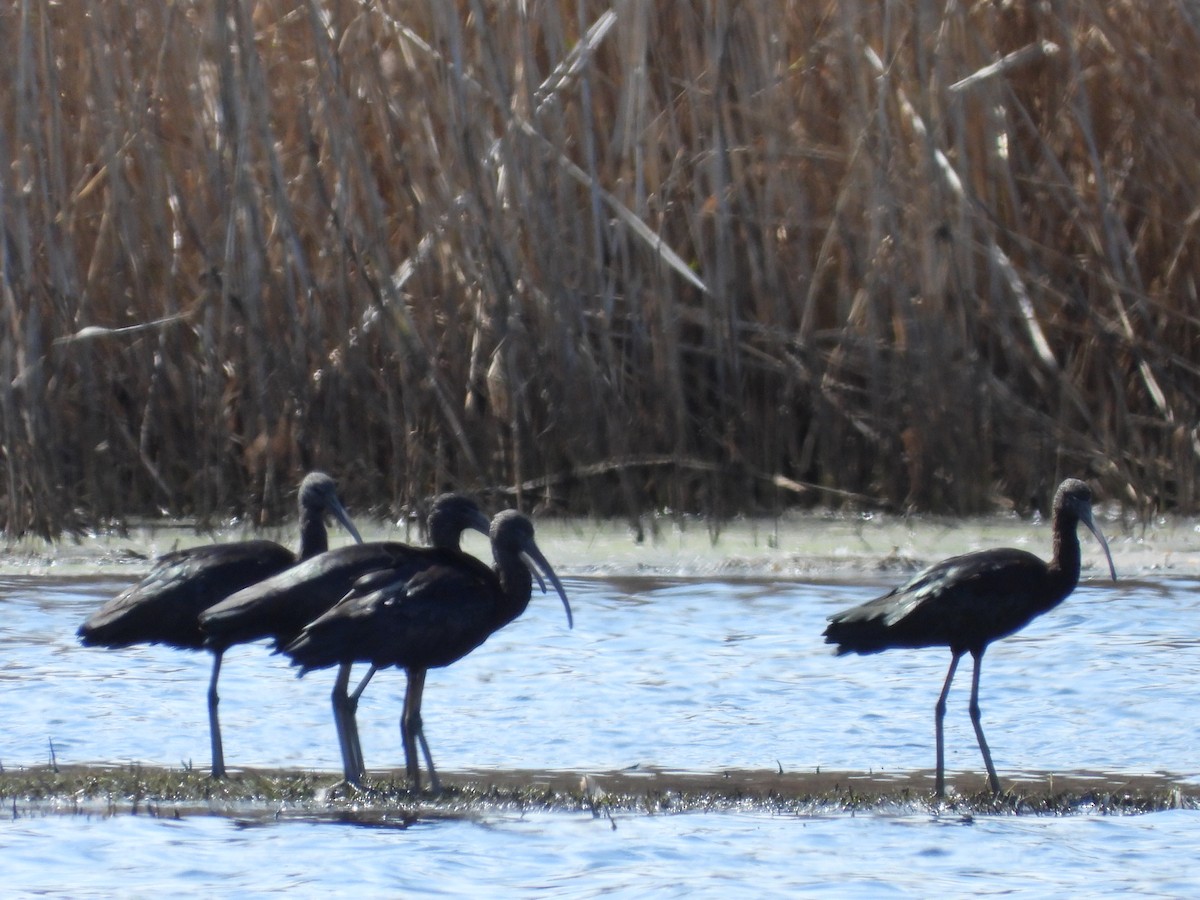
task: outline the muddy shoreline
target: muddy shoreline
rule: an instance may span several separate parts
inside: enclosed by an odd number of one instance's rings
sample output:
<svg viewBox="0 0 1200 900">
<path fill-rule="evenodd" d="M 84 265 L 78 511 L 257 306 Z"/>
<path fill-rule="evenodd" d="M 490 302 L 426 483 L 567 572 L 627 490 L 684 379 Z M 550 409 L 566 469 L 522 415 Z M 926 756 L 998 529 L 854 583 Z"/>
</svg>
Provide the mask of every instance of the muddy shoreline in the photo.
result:
<svg viewBox="0 0 1200 900">
<path fill-rule="evenodd" d="M 131 765 L 6 768 L 0 771 L 0 807 L 13 818 L 51 814 L 184 816 L 215 815 L 248 821 L 331 820 L 368 823 L 410 823 L 427 818 L 471 818 L 485 815 L 539 811 L 587 813 L 597 818 L 713 811 L 737 811 L 792 815 L 820 815 L 859 812 L 972 815 L 1132 814 L 1179 808 L 1200 809 L 1200 789 L 1165 774 L 1123 775 L 1094 772 L 1032 773 L 1002 779 L 1004 793 L 996 798 L 986 791 L 986 779 L 971 773 L 948 774 L 948 798 L 938 802 L 932 796 L 933 772 L 865 773 L 827 771 L 784 772 L 737 770 L 701 773 L 653 769 L 594 773 L 515 771 L 466 771 L 441 773 L 445 789 L 438 795 L 408 791 L 402 769 L 371 772 L 361 789 L 348 789 L 334 773 L 293 770 L 236 770 L 219 782 L 201 771 Z"/>
</svg>

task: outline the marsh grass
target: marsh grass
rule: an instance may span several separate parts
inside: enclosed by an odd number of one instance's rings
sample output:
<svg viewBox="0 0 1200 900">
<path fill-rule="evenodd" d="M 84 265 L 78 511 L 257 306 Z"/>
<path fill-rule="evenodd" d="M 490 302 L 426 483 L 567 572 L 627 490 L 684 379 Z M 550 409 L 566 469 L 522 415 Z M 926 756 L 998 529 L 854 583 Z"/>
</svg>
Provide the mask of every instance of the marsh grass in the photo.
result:
<svg viewBox="0 0 1200 900">
<path fill-rule="evenodd" d="M 8 534 L 57 535 L 149 514 L 278 519 L 302 470 L 322 466 L 337 475 L 349 505 L 389 513 L 440 488 L 463 488 L 540 510 L 628 516 L 659 509 L 705 513 L 716 528 L 732 514 L 868 499 L 883 506 L 958 512 L 1045 504 L 1063 474 L 1082 474 L 1134 509 L 1197 510 L 1200 169 L 1198 24 L 1190 4 L 1114 2 L 929 4 L 910 2 L 513 3 L 278 0 L 138 4 L 13 0 L 0 8 L 0 524 Z"/>
</svg>

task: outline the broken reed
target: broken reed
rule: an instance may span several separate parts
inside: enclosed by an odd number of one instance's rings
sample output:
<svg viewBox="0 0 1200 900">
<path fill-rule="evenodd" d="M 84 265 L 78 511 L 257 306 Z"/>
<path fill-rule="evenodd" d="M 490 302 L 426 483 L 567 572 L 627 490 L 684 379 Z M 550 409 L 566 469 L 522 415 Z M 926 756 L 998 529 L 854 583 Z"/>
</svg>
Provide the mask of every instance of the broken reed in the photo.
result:
<svg viewBox="0 0 1200 900">
<path fill-rule="evenodd" d="M 1198 24 L 1183 1 L 956 4 L 838 2 L 588 3 L 200 1 L 162 5 L 19 0 L 0 9 L 0 266 L 0 519 L 7 533 L 54 534 L 141 513 L 279 515 L 302 469 L 328 468 L 353 506 L 391 509 L 445 487 L 497 493 L 502 502 L 610 516 L 666 508 L 723 517 L 856 496 L 875 504 L 962 512 L 1045 501 L 1062 474 L 1085 475 L 1126 504 L 1197 509 L 1197 179 Z"/>
</svg>

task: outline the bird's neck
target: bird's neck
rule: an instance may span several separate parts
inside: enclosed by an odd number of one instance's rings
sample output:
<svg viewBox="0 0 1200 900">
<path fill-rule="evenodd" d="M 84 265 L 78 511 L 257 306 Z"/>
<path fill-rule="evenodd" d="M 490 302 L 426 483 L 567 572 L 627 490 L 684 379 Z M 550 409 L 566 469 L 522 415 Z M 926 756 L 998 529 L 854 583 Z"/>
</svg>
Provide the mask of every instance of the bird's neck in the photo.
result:
<svg viewBox="0 0 1200 900">
<path fill-rule="evenodd" d="M 530 602 L 532 591 L 532 574 L 519 557 L 509 560 L 497 561 L 497 571 L 505 600 L 496 606 L 497 627 L 509 623 L 523 613 Z"/>
<path fill-rule="evenodd" d="M 300 527 L 300 548 L 299 555 L 300 559 L 307 559 L 328 550 L 328 535 L 321 512 L 316 510 L 302 509 Z"/>
<path fill-rule="evenodd" d="M 1051 576 L 1061 590 L 1060 599 L 1070 593 L 1078 583 L 1081 566 L 1081 549 L 1077 534 L 1075 521 L 1055 523 L 1053 538 L 1053 556 L 1049 567 Z"/>
<path fill-rule="evenodd" d="M 461 532 L 451 524 L 430 520 L 428 528 L 428 537 L 430 546 L 441 549 L 459 549 Z"/>
</svg>

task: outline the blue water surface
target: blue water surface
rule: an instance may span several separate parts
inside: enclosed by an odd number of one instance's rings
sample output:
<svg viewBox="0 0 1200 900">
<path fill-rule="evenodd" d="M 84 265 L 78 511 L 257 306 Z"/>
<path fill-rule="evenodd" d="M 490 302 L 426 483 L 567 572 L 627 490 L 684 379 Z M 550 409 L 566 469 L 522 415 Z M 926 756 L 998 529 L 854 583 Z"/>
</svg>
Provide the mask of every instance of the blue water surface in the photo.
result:
<svg viewBox="0 0 1200 900">
<path fill-rule="evenodd" d="M 1012 893 L 1052 897 L 1066 890 L 1158 896 L 1198 895 L 1200 884 L 1189 861 L 1200 857 L 1200 813 L 1182 810 L 1135 816 L 935 816 L 911 810 L 801 817 L 753 812 L 618 814 L 612 822 L 586 813 L 483 811 L 477 815 L 379 826 L 235 816 L 29 813 L 15 808 L 0 821 L 1 894 L 73 896 L 156 896 L 169 893 L 395 896 L 412 892 L 452 896 L 751 896 L 819 893 L 861 897 Z M 879 594 L 886 584 L 573 577 L 568 582 L 577 624 L 570 632 L 555 597 L 535 597 L 526 614 L 461 663 L 430 674 L 425 695 L 426 730 L 440 770 L 514 769 L 600 772 L 640 765 L 709 773 L 726 768 L 908 772 L 933 765 L 932 708 L 949 660 L 946 651 L 897 651 L 871 657 L 834 658 L 819 636 L 829 613 Z M 1198 777 L 1193 708 L 1200 675 L 1198 584 L 1182 579 L 1085 583 L 1066 603 L 987 652 L 982 682 L 983 719 L 1002 780 L 1027 772 L 1167 773 L 1188 789 Z M 89 612 L 128 582 L 110 576 L 74 579 L 7 577 L 0 584 L 0 763 L 8 768 L 48 762 L 207 766 L 207 655 L 153 647 L 111 651 L 79 647 L 73 631 Z M 221 675 L 225 754 L 230 765 L 336 771 L 341 767 L 329 712 L 329 672 L 300 677 L 262 644 L 231 650 Z M 384 671 L 364 696 L 359 715 L 368 767 L 391 767 L 403 763 L 397 726 L 403 677 Z M 953 771 L 978 773 L 982 768 L 966 711 L 970 668 L 964 667 L 947 716 L 947 765 Z"/>
<path fill-rule="evenodd" d="M 1001 817 L 941 818 L 919 815 L 839 815 L 802 818 L 743 813 L 616 816 L 615 825 L 584 813 L 493 814 L 477 820 L 438 820 L 395 829 L 318 823 L 246 824 L 216 816 L 194 816 L 175 821 L 139 816 L 25 818 L 0 825 L 6 894 L 81 897 L 191 895 L 389 896 L 732 897 L 819 895 L 842 897 L 1013 895 L 1049 897 L 1071 894 L 1195 897 L 1200 881 L 1189 861 L 1200 855 L 1200 812 L 1172 811 L 1136 816 Z"/>
</svg>

